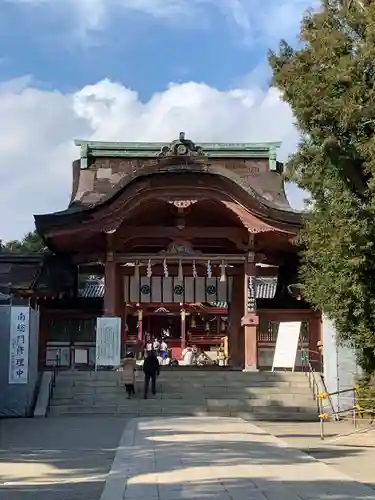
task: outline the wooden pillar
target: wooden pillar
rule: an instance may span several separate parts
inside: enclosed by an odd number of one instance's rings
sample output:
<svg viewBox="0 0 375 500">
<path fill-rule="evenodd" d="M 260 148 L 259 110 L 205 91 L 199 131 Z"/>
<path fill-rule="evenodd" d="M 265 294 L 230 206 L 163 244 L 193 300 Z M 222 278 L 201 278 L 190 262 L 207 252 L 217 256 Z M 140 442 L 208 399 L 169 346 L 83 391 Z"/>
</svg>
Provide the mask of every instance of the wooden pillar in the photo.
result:
<svg viewBox="0 0 375 500">
<path fill-rule="evenodd" d="M 117 279 L 117 266 L 114 253 L 111 249 L 107 252 L 107 256 L 105 264 L 105 280 L 104 303 L 104 316 L 117 316 Z"/>
<path fill-rule="evenodd" d="M 46 363 L 47 342 L 48 338 L 48 317 L 44 308 L 40 307 L 39 312 L 40 315 L 39 320 L 38 355 L 38 364 L 39 368 L 45 367 Z"/>
<path fill-rule="evenodd" d="M 243 333 L 241 323 L 241 319 L 243 315 L 243 276 L 240 274 L 235 274 L 233 277 L 229 311 L 229 322 L 228 327 L 229 331 L 228 340 L 229 362 L 232 367 L 238 367 L 244 366 L 243 349 L 241 349 Z"/>
<path fill-rule="evenodd" d="M 137 313 L 138 314 L 137 329 L 137 346 L 138 354 L 140 354 L 142 349 L 143 343 L 143 310 L 139 309 Z"/>
<path fill-rule="evenodd" d="M 124 313 L 123 314 L 122 337 L 121 335 L 122 352 L 122 357 L 125 357 L 128 349 L 125 348 L 127 344 L 129 331 L 128 328 L 128 308 L 126 304 L 122 301 L 122 305 Z"/>
<path fill-rule="evenodd" d="M 244 267 L 243 292 L 244 316 L 242 317 L 241 324 L 244 329 L 244 371 L 258 371 L 257 335 L 257 328 L 259 323 L 259 319 L 256 310 L 256 269 L 254 257 L 255 257 L 254 252 L 249 252 Z"/>
<path fill-rule="evenodd" d="M 186 346 L 186 312 L 184 308 L 182 308 L 180 312 L 180 316 L 181 320 L 180 329 L 181 349 L 184 350 Z"/>
</svg>

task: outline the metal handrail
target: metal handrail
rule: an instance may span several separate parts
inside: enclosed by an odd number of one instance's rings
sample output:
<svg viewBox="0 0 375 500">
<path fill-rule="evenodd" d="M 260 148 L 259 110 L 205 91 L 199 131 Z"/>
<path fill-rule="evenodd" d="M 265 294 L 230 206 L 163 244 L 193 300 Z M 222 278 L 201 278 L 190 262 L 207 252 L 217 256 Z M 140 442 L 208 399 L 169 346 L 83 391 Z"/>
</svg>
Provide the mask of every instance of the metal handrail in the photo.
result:
<svg viewBox="0 0 375 500">
<path fill-rule="evenodd" d="M 328 394 L 327 393 L 322 393 L 320 389 L 320 385 L 317 380 L 316 376 L 316 372 L 313 367 L 311 363 L 309 355 L 311 353 L 322 355 L 317 351 L 308 350 L 304 349 L 301 349 L 301 353 L 302 369 L 308 377 L 309 387 L 313 394 L 313 398 L 316 402 L 317 406 L 317 414 L 319 418 L 320 426 L 320 435 L 321 439 L 324 439 L 324 422 L 326 415 L 324 411 L 323 404 L 323 399 L 329 399 L 332 409 L 333 407 Z M 322 398 L 322 394 L 323 394 L 327 397 Z M 321 378 L 320 380 L 321 384 L 322 382 Z"/>
<path fill-rule="evenodd" d="M 57 353 L 55 361 L 52 368 L 52 375 L 49 384 L 48 400 L 47 407 L 47 412 L 49 411 L 51 402 L 53 397 L 54 390 L 56 385 L 56 380 L 59 370 L 59 354 Z"/>
<path fill-rule="evenodd" d="M 317 354 L 321 354 L 320 353 L 302 348 L 301 352 L 302 370 L 308 377 L 309 387 L 313 392 L 313 399 L 316 400 L 319 393 L 319 385 L 316 379 L 316 372 L 311 363 L 309 355 L 312 352 Z"/>
</svg>

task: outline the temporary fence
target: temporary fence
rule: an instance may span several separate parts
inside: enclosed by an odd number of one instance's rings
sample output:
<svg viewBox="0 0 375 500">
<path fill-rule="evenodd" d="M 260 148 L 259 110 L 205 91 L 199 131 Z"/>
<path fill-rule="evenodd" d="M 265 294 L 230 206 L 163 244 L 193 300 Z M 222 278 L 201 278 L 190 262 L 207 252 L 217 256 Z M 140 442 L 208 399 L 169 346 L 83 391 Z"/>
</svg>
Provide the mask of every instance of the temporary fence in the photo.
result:
<svg viewBox="0 0 375 500">
<path fill-rule="evenodd" d="M 354 430 L 357 430 L 360 423 L 367 424 L 370 428 L 375 420 L 375 403 L 373 397 L 367 397 L 359 394 L 361 387 L 358 385 L 348 389 L 329 393 L 325 392 L 319 392 L 317 399 L 319 409 L 318 413 L 320 424 L 320 436 L 323 441 L 325 438 L 325 422 L 330 420 L 341 421 L 345 420 L 352 422 Z M 345 399 L 351 402 L 351 407 L 347 409 L 335 412 L 327 412 L 324 404 L 329 398 L 338 394 L 345 395 Z M 370 388 L 375 386 L 369 386 Z"/>
<path fill-rule="evenodd" d="M 312 392 L 312 396 L 317 405 L 317 413 L 320 424 L 320 436 L 323 441 L 325 438 L 325 423 L 329 421 L 342 421 L 344 420 L 352 422 L 354 431 L 358 429 L 359 424 L 367 424 L 370 428 L 375 421 L 375 385 L 368 386 L 369 390 L 374 389 L 374 396 L 370 397 L 360 393 L 361 389 L 360 384 L 350 388 L 331 392 L 326 391 L 321 374 L 315 371 L 310 360 L 310 353 L 316 355 L 321 353 L 313 351 L 303 350 L 301 355 L 302 361 L 302 368 L 308 379 L 309 383 L 309 387 Z M 335 410 L 332 400 L 335 396 L 340 396 L 341 401 L 345 403 L 345 409 L 339 410 Z"/>
</svg>

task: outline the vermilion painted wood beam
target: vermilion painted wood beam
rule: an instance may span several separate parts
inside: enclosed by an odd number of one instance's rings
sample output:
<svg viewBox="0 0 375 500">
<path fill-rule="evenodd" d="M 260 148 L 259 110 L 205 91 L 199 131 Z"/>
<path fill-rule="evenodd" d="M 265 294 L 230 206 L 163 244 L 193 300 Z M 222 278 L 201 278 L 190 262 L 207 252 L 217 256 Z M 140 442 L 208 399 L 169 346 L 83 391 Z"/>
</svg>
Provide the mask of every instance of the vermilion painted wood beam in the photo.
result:
<svg viewBox="0 0 375 500">
<path fill-rule="evenodd" d="M 186 227 L 182 229 L 175 227 L 162 227 L 155 225 L 157 226 L 127 226 L 125 231 L 120 233 L 117 237 L 119 240 L 140 237 L 152 238 L 153 237 L 163 238 L 163 237 L 179 239 L 183 240 L 193 238 L 228 238 L 243 239 L 247 240 L 248 232 L 245 228 L 229 227 Z"/>
</svg>

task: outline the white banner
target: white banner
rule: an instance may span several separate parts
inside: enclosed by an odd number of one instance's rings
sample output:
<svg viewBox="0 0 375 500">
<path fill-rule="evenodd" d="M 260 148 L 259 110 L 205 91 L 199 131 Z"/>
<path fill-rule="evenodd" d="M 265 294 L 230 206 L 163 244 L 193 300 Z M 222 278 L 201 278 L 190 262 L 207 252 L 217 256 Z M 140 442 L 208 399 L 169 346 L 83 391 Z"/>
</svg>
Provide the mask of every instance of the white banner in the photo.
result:
<svg viewBox="0 0 375 500">
<path fill-rule="evenodd" d="M 96 366 L 120 366 L 121 346 L 121 318 L 117 317 L 101 317 L 97 319 L 96 344 Z"/>
<path fill-rule="evenodd" d="M 11 306 L 10 325 L 9 361 L 8 384 L 27 384 L 28 378 L 29 343 L 30 312 L 29 307 Z"/>
<path fill-rule="evenodd" d="M 277 368 L 289 368 L 294 370 L 301 328 L 301 322 L 281 322 L 279 326 L 272 369 Z"/>
</svg>

